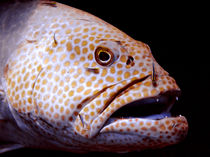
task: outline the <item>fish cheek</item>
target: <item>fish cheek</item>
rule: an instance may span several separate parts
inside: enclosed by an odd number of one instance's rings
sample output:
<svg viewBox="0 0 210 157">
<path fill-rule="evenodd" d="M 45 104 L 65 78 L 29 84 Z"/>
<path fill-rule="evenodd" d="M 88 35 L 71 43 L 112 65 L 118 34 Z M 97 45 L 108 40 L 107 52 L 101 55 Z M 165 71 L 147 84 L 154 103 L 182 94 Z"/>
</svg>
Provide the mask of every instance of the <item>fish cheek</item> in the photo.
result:
<svg viewBox="0 0 210 157">
<path fill-rule="evenodd" d="M 33 95 L 33 101 L 35 110 L 35 114 L 49 123 L 58 126 L 66 124 L 67 121 L 73 121 L 73 120 L 78 113 L 77 112 L 76 103 L 81 100 L 81 96 L 77 95 L 76 96 L 76 92 L 77 88 L 73 88 L 77 86 L 76 82 L 72 81 L 71 74 L 65 69 L 58 68 L 57 66 L 53 66 L 51 69 L 47 69 L 47 68 L 42 70 L 39 75 L 34 86 Z"/>
</svg>

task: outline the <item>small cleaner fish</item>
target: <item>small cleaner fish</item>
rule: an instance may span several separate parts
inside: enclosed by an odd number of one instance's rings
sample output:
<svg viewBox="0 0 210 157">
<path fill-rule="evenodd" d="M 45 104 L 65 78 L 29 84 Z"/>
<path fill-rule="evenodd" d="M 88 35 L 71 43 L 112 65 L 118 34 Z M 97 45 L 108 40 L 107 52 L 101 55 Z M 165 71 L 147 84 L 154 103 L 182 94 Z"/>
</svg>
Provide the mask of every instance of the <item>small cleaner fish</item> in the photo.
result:
<svg viewBox="0 0 210 157">
<path fill-rule="evenodd" d="M 0 153 L 20 148 L 34 148 L 60 150 L 74 152 L 122 152 L 139 151 L 151 148 L 159 148 L 178 143 L 186 137 L 188 130 L 188 124 L 185 116 L 171 116 L 170 109 L 180 94 L 180 89 L 174 80 L 155 60 L 148 45 L 133 39 L 115 27 L 88 13 L 53 1 L 19 1 L 15 3 L 4 3 L 0 9 L 0 79 L 0 143 Z"/>
</svg>

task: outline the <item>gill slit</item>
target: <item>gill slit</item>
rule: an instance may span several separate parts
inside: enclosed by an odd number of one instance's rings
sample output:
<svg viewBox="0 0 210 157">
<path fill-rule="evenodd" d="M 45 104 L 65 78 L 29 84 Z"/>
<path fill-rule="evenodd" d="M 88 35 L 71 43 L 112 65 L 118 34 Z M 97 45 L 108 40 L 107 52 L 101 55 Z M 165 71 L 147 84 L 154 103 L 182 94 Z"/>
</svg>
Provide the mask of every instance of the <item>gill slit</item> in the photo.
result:
<svg viewBox="0 0 210 157">
<path fill-rule="evenodd" d="M 33 84 L 31 96 L 32 102 L 34 105 L 33 104 L 35 114 L 37 111 L 37 116 L 39 112 L 39 109 L 35 99 L 33 95 L 34 95 L 34 89 L 37 81 L 40 75 L 45 68 L 41 68 L 41 69 L 36 78 Z"/>
</svg>

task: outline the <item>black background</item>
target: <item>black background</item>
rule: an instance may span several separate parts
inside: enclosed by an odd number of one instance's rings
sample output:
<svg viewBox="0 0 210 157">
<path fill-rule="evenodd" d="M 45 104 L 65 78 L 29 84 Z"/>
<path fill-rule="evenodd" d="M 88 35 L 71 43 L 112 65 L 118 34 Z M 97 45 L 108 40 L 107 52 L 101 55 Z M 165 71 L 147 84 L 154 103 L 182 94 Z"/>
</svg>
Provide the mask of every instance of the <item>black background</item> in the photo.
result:
<svg viewBox="0 0 210 157">
<path fill-rule="evenodd" d="M 137 40 L 143 41 L 149 45 L 155 58 L 160 65 L 173 76 L 182 90 L 182 95 L 179 100 L 172 109 L 174 113 L 184 115 L 188 119 L 189 125 L 189 132 L 187 138 L 179 144 L 156 150 L 148 150 L 137 153 L 118 154 L 108 153 L 96 153 L 80 154 L 80 155 L 67 152 L 51 151 L 27 149 L 23 149 L 3 154 L 2 156 L 11 156 L 15 155 L 28 156 L 44 156 L 44 155 L 80 157 L 87 156 L 140 156 L 174 156 L 199 156 L 203 155 L 208 156 L 210 152 L 210 146 L 209 142 L 210 138 L 209 119 L 209 110 L 208 110 L 210 94 L 210 69 L 210 63 L 207 55 L 209 52 L 204 48 L 206 43 L 208 46 L 208 36 L 205 30 L 205 23 L 202 22 L 202 18 L 204 18 L 206 10 L 200 4 L 189 2 L 190 3 L 176 2 L 146 2 L 134 0 L 119 1 L 115 0 L 71 0 L 67 1 L 61 0 L 59 2 L 75 7 L 93 14 L 99 17 L 118 28 Z"/>
</svg>

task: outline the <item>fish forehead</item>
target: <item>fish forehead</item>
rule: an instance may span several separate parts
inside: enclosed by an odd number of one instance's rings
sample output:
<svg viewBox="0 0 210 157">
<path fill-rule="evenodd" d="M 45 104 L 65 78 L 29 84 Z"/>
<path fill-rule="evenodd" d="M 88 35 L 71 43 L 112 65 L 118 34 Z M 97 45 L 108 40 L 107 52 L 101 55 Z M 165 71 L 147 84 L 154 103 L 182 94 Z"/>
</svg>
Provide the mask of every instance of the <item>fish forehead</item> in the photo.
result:
<svg viewBox="0 0 210 157">
<path fill-rule="evenodd" d="M 5 69 L 5 75 L 7 87 L 7 95 L 11 105 L 14 109 L 20 113 L 30 113 L 43 119 L 56 126 L 71 125 L 75 125 L 75 132 L 82 135 L 87 135 L 82 128 L 82 124 L 78 115 L 80 111 L 85 123 L 89 124 L 97 117 L 104 105 L 114 93 L 127 84 L 133 79 L 141 78 L 152 74 L 152 64 L 155 63 L 156 73 L 163 76 L 159 80 L 160 85 L 155 90 L 151 83 L 151 79 L 146 80 L 140 88 L 138 83 L 130 94 L 127 89 L 127 94 L 124 98 L 120 97 L 107 108 L 107 113 L 98 118 L 104 119 L 120 106 L 115 102 L 119 102 L 123 105 L 136 99 L 155 95 L 159 92 L 178 88 L 174 80 L 167 76 L 167 72 L 160 67 L 154 59 L 148 46 L 141 42 L 136 41 L 116 28 L 89 14 L 76 9 L 59 4 L 58 3 L 56 8 L 41 5 L 35 10 L 34 14 L 29 20 L 25 29 L 26 35 L 24 36 L 25 40 L 18 48 L 14 57 L 10 59 Z M 105 67 L 99 65 L 96 61 L 94 55 L 95 49 L 99 46 L 103 46 L 108 45 L 110 49 L 117 48 L 119 54 L 118 58 L 111 66 Z M 126 64 L 129 56 L 133 56 L 135 64 L 132 66 Z M 88 71 L 87 68 L 95 68 L 100 71 L 96 74 Z M 109 86 L 109 89 L 101 94 L 99 91 Z M 98 97 L 91 103 L 93 95 Z M 117 84 L 117 86 L 110 87 L 110 86 Z M 99 122 L 101 120 L 95 119 Z"/>
</svg>

